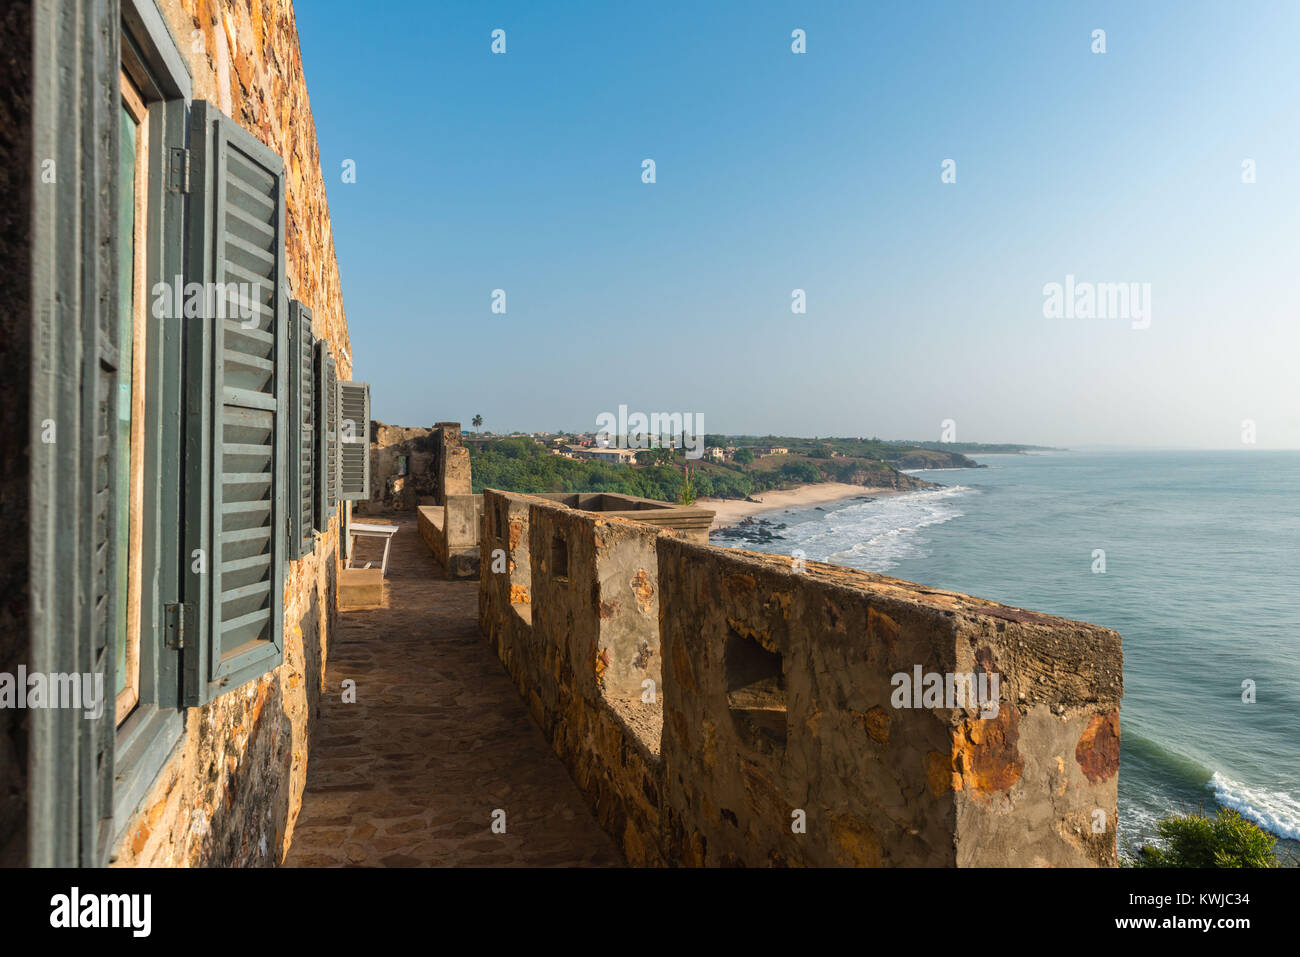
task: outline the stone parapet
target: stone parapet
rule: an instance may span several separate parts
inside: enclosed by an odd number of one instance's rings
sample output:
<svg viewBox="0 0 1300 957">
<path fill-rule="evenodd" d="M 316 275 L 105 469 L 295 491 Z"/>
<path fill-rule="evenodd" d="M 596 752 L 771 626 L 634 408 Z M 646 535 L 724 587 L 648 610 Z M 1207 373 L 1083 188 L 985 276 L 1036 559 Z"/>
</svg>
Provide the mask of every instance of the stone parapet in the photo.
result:
<svg viewBox="0 0 1300 957">
<path fill-rule="evenodd" d="M 630 863 L 708 865 L 969 866 L 1115 866 L 1122 661 L 1120 636 L 1111 630 L 835 566 L 703 545 L 645 524 L 536 497 L 488 491 L 484 494 L 479 622 L 555 750 Z"/>
</svg>

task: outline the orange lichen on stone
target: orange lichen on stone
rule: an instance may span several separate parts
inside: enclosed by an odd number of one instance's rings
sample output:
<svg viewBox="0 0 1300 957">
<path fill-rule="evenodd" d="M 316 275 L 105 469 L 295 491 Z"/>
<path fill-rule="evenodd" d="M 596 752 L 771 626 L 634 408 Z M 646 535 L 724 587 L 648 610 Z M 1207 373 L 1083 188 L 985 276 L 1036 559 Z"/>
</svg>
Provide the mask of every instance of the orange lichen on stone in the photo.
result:
<svg viewBox="0 0 1300 957">
<path fill-rule="evenodd" d="M 769 595 L 764 604 L 764 608 L 768 610 L 778 610 L 783 617 L 788 616 L 792 601 L 792 595 L 788 592 L 776 592 Z"/>
<path fill-rule="evenodd" d="M 961 786 L 961 777 L 953 771 L 951 755 L 936 751 L 931 751 L 926 756 L 926 778 L 928 789 L 932 796 L 938 797 L 951 790 L 959 790 Z"/>
<path fill-rule="evenodd" d="M 524 531 L 524 520 L 521 518 L 512 518 L 508 527 L 510 530 L 510 551 L 514 551 L 519 545 L 519 539 L 523 537 Z"/>
<path fill-rule="evenodd" d="M 510 587 L 510 602 L 513 604 L 530 604 L 530 595 L 528 587 L 523 585 L 512 584 Z"/>
<path fill-rule="evenodd" d="M 1075 751 L 1075 758 L 1084 774 L 1090 782 L 1096 784 L 1109 778 L 1118 771 L 1120 760 L 1120 731 L 1118 710 L 1113 710 L 1104 715 L 1094 715 L 1077 744 Z"/>
<path fill-rule="evenodd" d="M 649 614 L 653 611 L 654 591 L 654 584 L 648 572 L 640 568 L 632 577 L 630 585 L 638 607 L 642 613 Z"/>
<path fill-rule="evenodd" d="M 1003 704 L 997 717 L 992 719 L 968 718 L 955 729 L 952 758 L 953 774 L 960 776 L 961 785 L 972 795 L 983 795 L 1008 789 L 1020 779 L 1024 768 L 1024 760 L 1018 749 L 1019 737 L 1019 715 L 1016 708 Z"/>
<path fill-rule="evenodd" d="M 869 640 L 882 642 L 888 650 L 892 650 L 896 644 L 900 631 L 899 625 L 889 616 L 872 606 L 868 608 L 867 621 L 867 636 Z"/>
<path fill-rule="evenodd" d="M 742 598 L 747 596 L 755 590 L 756 584 L 754 577 L 750 574 L 729 572 L 723 574 L 722 579 L 723 588 L 732 598 Z"/>
<path fill-rule="evenodd" d="M 857 867 L 879 867 L 881 863 L 881 848 L 879 839 L 872 829 L 859 818 L 831 814 L 830 819 L 830 827 L 838 865 Z"/>
<path fill-rule="evenodd" d="M 740 619 L 730 617 L 726 619 L 728 625 L 736 634 L 754 641 L 766 650 L 772 653 L 781 653 L 779 648 L 766 630 L 757 628 Z"/>
<path fill-rule="evenodd" d="M 137 829 L 133 837 L 130 848 L 133 855 L 139 855 L 143 850 L 150 836 L 151 830 L 147 823 L 142 822 Z"/>
<path fill-rule="evenodd" d="M 854 717 L 862 723 L 869 737 L 879 744 L 885 745 L 889 744 L 890 715 L 882 706 L 874 706 L 866 712 L 853 712 Z"/>
</svg>

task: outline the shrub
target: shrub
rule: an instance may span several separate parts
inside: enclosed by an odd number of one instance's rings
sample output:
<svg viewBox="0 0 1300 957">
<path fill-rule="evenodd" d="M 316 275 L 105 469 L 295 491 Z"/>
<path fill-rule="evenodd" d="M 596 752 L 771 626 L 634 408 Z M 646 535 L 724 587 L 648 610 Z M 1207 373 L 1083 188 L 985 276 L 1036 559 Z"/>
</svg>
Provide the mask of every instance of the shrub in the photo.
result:
<svg viewBox="0 0 1300 957">
<path fill-rule="evenodd" d="M 1213 819 L 1201 813 L 1170 814 L 1157 823 L 1157 831 L 1167 846 L 1144 845 L 1140 848 L 1131 866 L 1150 868 L 1269 868 L 1281 866 L 1274 851 L 1276 840 L 1236 812 L 1223 807 Z"/>
</svg>

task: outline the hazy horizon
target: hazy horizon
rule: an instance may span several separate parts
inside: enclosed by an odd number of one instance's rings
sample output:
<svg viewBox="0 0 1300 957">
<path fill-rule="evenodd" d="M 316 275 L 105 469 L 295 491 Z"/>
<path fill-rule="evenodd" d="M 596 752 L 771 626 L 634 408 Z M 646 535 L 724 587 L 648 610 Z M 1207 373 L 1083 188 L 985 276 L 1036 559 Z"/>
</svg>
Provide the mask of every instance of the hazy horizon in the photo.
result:
<svg viewBox="0 0 1300 957">
<path fill-rule="evenodd" d="M 1114 443 L 1080 443 L 1071 445 L 1023 441 L 1015 439 L 962 439 L 949 443 L 955 445 L 1008 445 L 1032 447 L 1037 451 L 1124 452 L 1240 452 L 1247 454 L 1254 452 L 1300 452 L 1300 448 L 1247 444 L 1232 446 L 1138 445 Z M 870 431 L 839 434 L 803 431 L 780 433 L 723 431 L 709 427 L 706 434 L 723 435 L 733 438 L 792 438 L 812 440 L 875 438 L 885 442 L 902 444 L 911 443 L 944 444 L 939 438 L 903 437 L 890 437 Z M 470 422 L 472 417 L 468 416 L 461 419 L 451 418 L 442 421 L 460 422 L 463 432 L 471 436 L 478 433 L 502 435 L 542 433 L 557 434 L 596 433 L 595 426 L 561 428 L 540 426 L 528 428 L 504 427 L 493 428 L 486 420 L 480 429 L 475 429 Z M 395 422 L 379 419 L 385 425 L 395 427 L 430 427 L 422 422 Z M 1016 454 L 988 452 L 984 454 Z"/>
<path fill-rule="evenodd" d="M 1297 387 L 1300 181 L 1291 173 L 1300 155 L 1300 73 L 1293 68 L 1300 5 L 1104 2 L 1081 10 L 1019 2 L 990 7 L 945 2 L 869 9 L 856 4 L 656 4 L 655 13 L 579 2 L 556 9 L 520 4 L 373 5 L 360 16 L 350 3 L 316 0 L 296 11 L 359 381 L 371 381 L 374 418 L 403 425 L 482 416 L 496 430 L 592 429 L 600 412 L 617 408 L 700 413 L 709 433 L 798 435 L 809 420 L 838 435 L 905 435 L 928 442 L 952 419 L 957 439 L 1075 447 L 1223 449 L 1300 447 Z M 1131 289 L 1131 314 L 1095 319 L 1071 297 L 1062 311 L 1050 302 L 1052 283 L 1101 303 Z M 492 30 L 506 30 L 506 53 L 492 54 Z M 792 30 L 806 31 L 806 53 L 792 53 Z M 643 159 L 655 160 L 656 182 L 642 182 Z M 506 314 L 491 312 L 496 289 L 506 291 Z M 794 290 L 805 291 L 806 313 L 791 312 Z M 955 161 L 956 182 L 942 182 L 945 160 Z"/>
</svg>

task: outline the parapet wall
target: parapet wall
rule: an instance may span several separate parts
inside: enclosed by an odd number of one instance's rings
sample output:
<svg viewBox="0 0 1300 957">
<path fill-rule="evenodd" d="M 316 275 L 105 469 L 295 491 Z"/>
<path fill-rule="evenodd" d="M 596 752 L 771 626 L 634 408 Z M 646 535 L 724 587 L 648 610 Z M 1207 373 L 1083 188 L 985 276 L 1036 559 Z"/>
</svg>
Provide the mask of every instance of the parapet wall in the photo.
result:
<svg viewBox="0 0 1300 957">
<path fill-rule="evenodd" d="M 796 573 L 789 558 L 690 545 L 664 537 L 657 542 L 660 562 L 661 641 L 669 651 L 664 677 L 666 799 L 672 858 L 701 864 L 770 862 L 827 865 L 1023 866 L 1115 864 L 1118 710 L 1123 681 L 1119 636 L 1112 631 L 865 573 L 812 562 Z M 937 694 L 924 706 L 924 679 L 911 694 L 917 673 L 998 681 L 998 705 L 950 707 Z M 792 830 L 792 814 L 806 813 L 806 833 Z"/>
<path fill-rule="evenodd" d="M 1116 632 L 848 569 L 697 544 L 638 522 L 565 508 L 541 499 L 488 491 L 484 496 L 480 622 L 537 720 L 605 827 L 633 864 L 909 866 L 1113 866 L 1116 862 L 1116 817 L 1122 658 Z M 996 677 L 997 701 L 944 698 L 969 686 L 991 691 Z M 494 572 L 487 556 L 500 547 L 505 570 Z"/>
<path fill-rule="evenodd" d="M 455 422 L 441 422 L 435 424 L 432 435 L 433 449 L 434 500 L 437 505 L 445 504 L 448 497 L 454 495 L 467 495 L 472 493 L 472 482 L 469 450 L 462 443 L 460 424 Z"/>
<path fill-rule="evenodd" d="M 483 497 L 479 495 L 450 495 L 444 505 L 426 505 L 418 507 L 418 528 L 422 537 L 450 579 L 476 578 L 479 573 L 479 549 L 478 540 Z"/>
<path fill-rule="evenodd" d="M 624 520 L 598 517 L 535 497 L 485 492 L 483 516 L 483 564 L 480 582 L 480 621 L 537 722 L 583 792 L 602 826 L 619 841 L 630 864 L 663 864 L 659 808 L 662 783 L 658 755 L 660 657 L 658 653 L 654 531 Z M 494 574 L 489 556 L 495 548 L 504 550 L 507 571 Z"/>
</svg>

